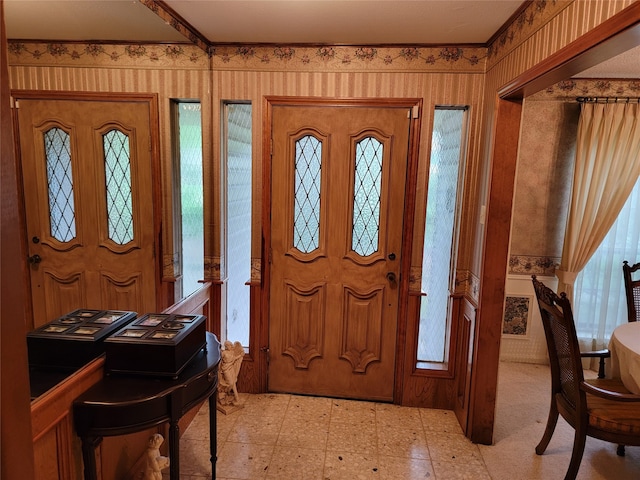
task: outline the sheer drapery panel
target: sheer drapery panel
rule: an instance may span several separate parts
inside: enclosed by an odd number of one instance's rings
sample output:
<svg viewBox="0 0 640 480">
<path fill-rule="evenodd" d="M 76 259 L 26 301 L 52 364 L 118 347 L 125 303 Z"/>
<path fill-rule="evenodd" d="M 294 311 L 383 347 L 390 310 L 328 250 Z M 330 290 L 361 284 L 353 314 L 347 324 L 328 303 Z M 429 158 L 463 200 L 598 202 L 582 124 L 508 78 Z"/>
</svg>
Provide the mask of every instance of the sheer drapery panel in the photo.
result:
<svg viewBox="0 0 640 480">
<path fill-rule="evenodd" d="M 561 265 L 556 273 L 559 279 L 558 291 L 564 291 L 571 300 L 574 295 L 574 285 L 576 277 L 585 266 L 605 237 L 624 205 L 640 174 L 640 125 L 638 119 L 639 103 L 584 103 L 582 107 L 578 128 L 573 187 L 566 228 Z"/>
<path fill-rule="evenodd" d="M 614 328 L 628 321 L 627 309 L 623 281 L 622 269 L 623 261 L 627 260 L 632 264 L 640 261 L 640 191 L 640 180 L 638 180 L 631 194 L 605 238 L 584 268 L 577 277 L 574 290 L 574 304 L 577 333 L 583 350 L 598 350 L 607 347 L 612 332 Z"/>
</svg>

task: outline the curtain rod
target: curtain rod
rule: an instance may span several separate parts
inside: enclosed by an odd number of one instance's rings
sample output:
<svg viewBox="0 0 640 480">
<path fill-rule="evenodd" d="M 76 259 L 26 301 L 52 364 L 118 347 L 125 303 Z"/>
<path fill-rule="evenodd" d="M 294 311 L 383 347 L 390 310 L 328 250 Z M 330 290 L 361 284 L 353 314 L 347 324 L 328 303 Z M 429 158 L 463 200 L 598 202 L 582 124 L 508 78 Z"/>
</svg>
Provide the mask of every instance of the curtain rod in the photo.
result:
<svg viewBox="0 0 640 480">
<path fill-rule="evenodd" d="M 640 103 L 640 97 L 577 97 L 576 100 L 579 103 Z"/>
</svg>

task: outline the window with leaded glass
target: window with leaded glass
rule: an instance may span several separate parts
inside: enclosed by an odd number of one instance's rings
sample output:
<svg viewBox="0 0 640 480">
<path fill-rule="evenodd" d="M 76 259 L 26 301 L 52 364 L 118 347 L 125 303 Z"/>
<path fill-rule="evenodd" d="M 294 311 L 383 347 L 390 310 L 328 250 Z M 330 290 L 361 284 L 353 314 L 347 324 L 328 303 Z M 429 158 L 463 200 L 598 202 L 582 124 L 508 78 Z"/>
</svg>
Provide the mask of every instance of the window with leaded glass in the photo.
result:
<svg viewBox="0 0 640 480">
<path fill-rule="evenodd" d="M 203 170 L 201 104 L 197 102 L 191 102 L 183 101 L 174 103 L 174 120 L 177 124 L 177 136 L 174 140 L 177 145 L 176 183 L 179 187 L 176 197 L 180 218 L 179 224 L 174 226 L 177 231 L 176 245 L 178 249 L 182 281 L 177 283 L 176 299 L 185 298 L 203 286 L 198 282 L 204 279 L 204 229 L 203 192 Z"/>
<path fill-rule="evenodd" d="M 54 127 L 44 133 L 44 149 L 46 160 L 46 170 L 47 174 L 50 230 L 51 236 L 62 242 L 67 242 L 75 238 L 76 232 L 75 218 L 74 191 L 69 134 L 60 128 Z"/>
<path fill-rule="evenodd" d="M 129 137 L 121 131 L 114 129 L 103 135 L 106 189 L 106 202 L 109 238 L 117 244 L 123 245 L 132 241 L 134 234 L 132 197 L 131 184 L 131 169 Z"/>
<path fill-rule="evenodd" d="M 450 320 L 449 301 L 454 286 L 456 257 L 454 246 L 457 245 L 458 226 L 463 176 L 463 157 L 466 122 L 466 108 L 437 108 L 434 113 L 431 154 L 430 158 L 422 265 L 422 291 L 418 340 L 418 362 L 441 363 L 446 362 Z"/>
<path fill-rule="evenodd" d="M 309 253 L 319 248 L 320 228 L 320 202 L 322 147 L 321 141 L 311 135 L 306 135 L 295 142 L 295 170 L 293 244 L 295 248 L 304 253 Z"/>
<path fill-rule="evenodd" d="M 222 313 L 222 321 L 226 328 L 226 338 L 232 341 L 239 341 L 245 349 L 249 347 L 250 316 L 250 289 L 247 283 L 251 277 L 252 197 L 252 106 L 248 103 L 226 103 L 224 113 L 224 135 L 223 139 L 224 149 L 223 168 L 226 173 L 225 191 L 227 200 L 222 202 L 226 215 L 225 243 L 227 252 L 225 256 L 227 277 L 226 299 Z"/>
<path fill-rule="evenodd" d="M 373 137 L 367 137 L 357 142 L 356 147 L 353 212 L 352 239 L 352 250 L 362 256 L 368 256 L 378 251 L 378 239 L 380 223 L 380 214 L 383 152 L 383 144 Z"/>
</svg>

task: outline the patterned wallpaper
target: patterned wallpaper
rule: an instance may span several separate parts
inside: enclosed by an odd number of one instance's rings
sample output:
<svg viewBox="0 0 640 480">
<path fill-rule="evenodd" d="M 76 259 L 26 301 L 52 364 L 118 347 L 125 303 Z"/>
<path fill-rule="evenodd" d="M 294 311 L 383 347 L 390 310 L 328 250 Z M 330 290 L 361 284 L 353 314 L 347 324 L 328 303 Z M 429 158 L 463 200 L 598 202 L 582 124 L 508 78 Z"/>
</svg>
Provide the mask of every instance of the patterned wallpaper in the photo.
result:
<svg viewBox="0 0 640 480">
<path fill-rule="evenodd" d="M 487 49 L 483 47 L 352 47 L 334 46 L 310 47 L 276 46 L 246 46 L 240 45 L 216 47 L 211 49 L 211 57 L 194 45 L 173 44 L 169 45 L 129 44 L 26 43 L 12 40 L 9 44 L 9 64 L 32 65 L 47 65 L 87 67 L 104 66 L 119 68 L 209 68 L 213 70 L 289 71 L 411 72 L 448 73 L 485 73 Z"/>
<path fill-rule="evenodd" d="M 222 46 L 212 48 L 212 68 L 222 70 L 235 69 L 267 70 L 284 68 L 299 71 L 386 71 L 484 73 L 487 49 L 483 47 L 364 47 L 352 46 L 348 47 L 336 46 L 304 47 L 280 46 Z"/>
<path fill-rule="evenodd" d="M 523 43 L 560 12 L 569 6 L 573 0 L 535 0 L 530 2 L 526 8 L 522 10 L 509 26 L 500 33 L 493 41 L 488 50 L 488 56 L 490 65 L 497 63 L 511 52 L 518 46 Z"/>
<path fill-rule="evenodd" d="M 209 69 L 209 60 L 208 55 L 196 46 L 177 44 L 168 45 L 144 44 L 132 44 L 128 45 L 114 44 L 54 43 L 28 43 L 17 41 L 10 41 L 8 46 L 9 54 L 9 65 L 29 65 L 79 67 L 146 68 L 181 69 L 190 68 Z"/>
<path fill-rule="evenodd" d="M 560 263 L 573 168 L 575 142 L 580 107 L 575 98 L 579 96 L 601 96 L 640 97 L 640 80 L 573 79 L 561 82 L 525 99 L 511 233 L 509 274 L 554 276 L 556 266 Z"/>
<path fill-rule="evenodd" d="M 571 79 L 555 84 L 544 91 L 531 96 L 528 100 L 550 100 L 573 101 L 579 96 L 597 96 L 640 97 L 640 79 Z"/>
</svg>

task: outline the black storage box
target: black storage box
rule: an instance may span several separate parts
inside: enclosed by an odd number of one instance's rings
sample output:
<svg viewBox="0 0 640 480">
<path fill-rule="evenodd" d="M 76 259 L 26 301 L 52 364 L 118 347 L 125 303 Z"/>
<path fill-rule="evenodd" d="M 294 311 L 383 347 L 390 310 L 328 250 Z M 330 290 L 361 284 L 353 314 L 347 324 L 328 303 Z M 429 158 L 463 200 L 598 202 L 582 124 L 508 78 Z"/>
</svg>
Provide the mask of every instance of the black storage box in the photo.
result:
<svg viewBox="0 0 640 480">
<path fill-rule="evenodd" d="M 73 370 L 78 368 L 104 353 L 104 339 L 110 334 L 128 323 L 136 317 L 136 312 L 111 310 L 78 309 L 62 316 L 32 331 L 27 333 L 28 358 L 30 367 L 42 369 Z"/>
<path fill-rule="evenodd" d="M 202 315 L 164 314 L 149 313 L 144 315 L 116 332 L 105 340 L 105 373 L 123 373 L 177 377 L 182 370 L 188 363 L 206 344 L 206 317 Z"/>
</svg>

